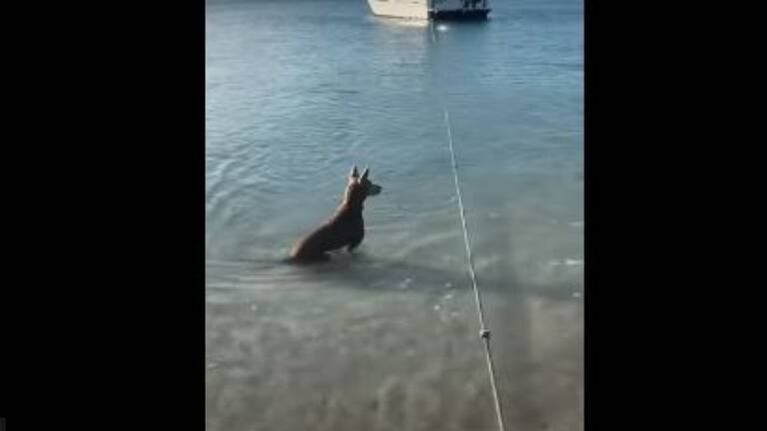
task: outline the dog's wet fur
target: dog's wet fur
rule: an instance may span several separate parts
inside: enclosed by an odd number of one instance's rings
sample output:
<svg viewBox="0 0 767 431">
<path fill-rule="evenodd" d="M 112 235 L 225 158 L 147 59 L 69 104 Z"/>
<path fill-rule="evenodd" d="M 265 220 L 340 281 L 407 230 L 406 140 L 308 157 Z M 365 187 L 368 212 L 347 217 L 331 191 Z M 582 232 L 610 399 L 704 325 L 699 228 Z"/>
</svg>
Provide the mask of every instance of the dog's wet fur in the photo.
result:
<svg viewBox="0 0 767 431">
<path fill-rule="evenodd" d="M 351 252 L 360 245 L 364 237 L 364 225 L 362 213 L 365 199 L 369 196 L 375 196 L 381 192 L 381 186 L 372 183 L 369 178 L 370 171 L 367 167 L 360 176 L 356 166 L 354 166 L 348 177 L 348 181 L 342 202 L 332 217 L 325 223 L 295 244 L 290 253 L 289 262 L 298 263 L 309 263 L 325 261 L 330 258 L 328 252 L 346 247 L 347 251 Z"/>
</svg>

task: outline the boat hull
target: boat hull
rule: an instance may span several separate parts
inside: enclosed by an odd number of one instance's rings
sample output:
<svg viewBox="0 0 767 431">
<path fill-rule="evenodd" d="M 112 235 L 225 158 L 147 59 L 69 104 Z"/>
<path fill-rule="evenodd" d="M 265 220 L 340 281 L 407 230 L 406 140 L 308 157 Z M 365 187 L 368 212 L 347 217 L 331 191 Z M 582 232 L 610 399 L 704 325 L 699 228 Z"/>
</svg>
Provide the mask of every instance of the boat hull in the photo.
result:
<svg viewBox="0 0 767 431">
<path fill-rule="evenodd" d="M 385 17 L 412 19 L 429 19 L 429 14 L 427 0 L 368 0 L 369 7 L 374 15 Z"/>
<path fill-rule="evenodd" d="M 469 2 L 450 0 L 445 0 L 437 3 L 432 10 L 430 6 L 433 2 L 429 0 L 367 0 L 368 5 L 374 15 L 384 17 L 425 20 L 429 19 L 434 20 L 449 21 L 473 21 L 486 20 L 491 9 L 479 7 L 461 7 Z"/>
</svg>

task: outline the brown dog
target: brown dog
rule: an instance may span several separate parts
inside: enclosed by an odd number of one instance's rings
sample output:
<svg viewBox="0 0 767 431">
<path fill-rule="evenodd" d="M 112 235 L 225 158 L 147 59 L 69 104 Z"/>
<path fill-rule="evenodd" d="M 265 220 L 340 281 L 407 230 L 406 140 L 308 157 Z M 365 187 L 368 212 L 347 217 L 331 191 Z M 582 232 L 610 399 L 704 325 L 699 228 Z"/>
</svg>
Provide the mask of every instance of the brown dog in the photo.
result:
<svg viewBox="0 0 767 431">
<path fill-rule="evenodd" d="M 328 251 L 339 249 L 345 246 L 349 252 L 353 251 L 362 241 L 364 237 L 364 226 L 362 214 L 364 201 L 367 197 L 379 194 L 382 190 L 381 186 L 372 183 L 369 179 L 369 169 L 366 168 L 360 176 L 355 165 L 350 172 L 347 186 L 341 203 L 332 218 L 297 243 L 291 251 L 289 260 L 293 262 L 304 263 L 327 260 L 329 256 Z"/>
</svg>

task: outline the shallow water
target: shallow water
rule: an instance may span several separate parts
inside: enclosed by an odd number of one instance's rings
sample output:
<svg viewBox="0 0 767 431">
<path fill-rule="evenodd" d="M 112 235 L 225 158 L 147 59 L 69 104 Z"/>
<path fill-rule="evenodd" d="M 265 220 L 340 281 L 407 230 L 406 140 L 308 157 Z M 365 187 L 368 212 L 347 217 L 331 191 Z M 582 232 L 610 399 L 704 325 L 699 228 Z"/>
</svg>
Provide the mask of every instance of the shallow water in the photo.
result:
<svg viewBox="0 0 767 431">
<path fill-rule="evenodd" d="M 455 197 L 444 112 L 449 114 L 476 268 L 492 338 L 502 400 L 509 429 L 579 430 L 583 428 L 583 112 L 582 3 L 573 1 L 493 2 L 492 20 L 483 24 L 424 26 L 371 17 L 364 1 L 323 0 L 314 2 L 210 2 L 207 7 L 206 182 L 207 359 L 206 408 L 207 430 L 493 430 L 496 426 Z M 365 204 L 366 237 L 357 254 L 336 256 L 328 265 L 297 267 L 279 263 L 294 241 L 328 216 L 339 202 L 348 170 L 353 163 L 370 166 L 372 180 L 385 188 Z"/>
</svg>

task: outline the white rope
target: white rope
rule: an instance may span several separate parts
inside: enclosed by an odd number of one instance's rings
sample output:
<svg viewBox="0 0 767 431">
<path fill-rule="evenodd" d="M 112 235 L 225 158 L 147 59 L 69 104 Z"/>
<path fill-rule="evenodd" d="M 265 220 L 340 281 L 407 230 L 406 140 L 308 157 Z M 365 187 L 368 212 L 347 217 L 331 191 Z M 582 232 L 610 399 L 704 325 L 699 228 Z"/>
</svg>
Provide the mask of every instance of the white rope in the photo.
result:
<svg viewBox="0 0 767 431">
<path fill-rule="evenodd" d="M 501 403 L 499 393 L 497 386 L 490 344 L 490 332 L 485 325 L 484 314 L 474 266 L 469 236 L 463 203 L 459 183 L 457 164 L 454 149 L 451 128 L 448 111 L 445 108 L 444 113 L 445 124 L 447 129 L 448 142 L 451 158 L 454 181 L 460 214 L 469 271 L 474 291 L 480 327 L 480 336 L 483 341 L 485 349 L 485 356 L 492 390 L 499 429 L 501 431 L 505 430 Z"/>
<path fill-rule="evenodd" d="M 473 288 L 480 328 L 480 336 L 483 341 L 486 362 L 491 386 L 498 425 L 500 431 L 505 431 L 504 418 L 495 372 L 490 343 L 490 332 L 485 325 L 484 314 L 474 266 L 472 253 L 465 214 L 459 182 L 457 165 L 453 143 L 452 133 L 448 111 L 445 107 L 444 112 L 444 116 L 451 158 L 455 189 L 459 208 L 459 212 L 463 233 L 468 266 Z M 430 26 L 433 44 L 437 43 L 436 31 L 434 21 L 431 19 Z"/>
</svg>

